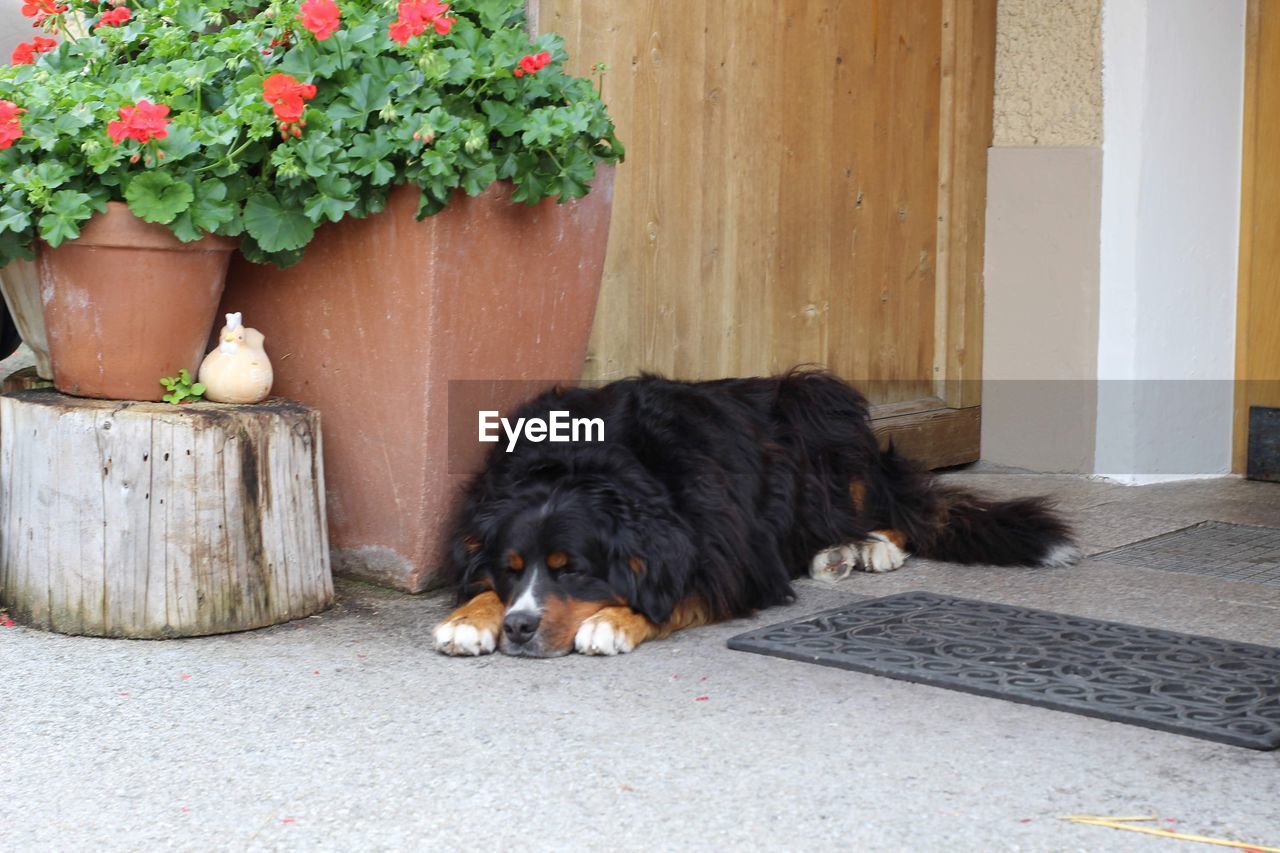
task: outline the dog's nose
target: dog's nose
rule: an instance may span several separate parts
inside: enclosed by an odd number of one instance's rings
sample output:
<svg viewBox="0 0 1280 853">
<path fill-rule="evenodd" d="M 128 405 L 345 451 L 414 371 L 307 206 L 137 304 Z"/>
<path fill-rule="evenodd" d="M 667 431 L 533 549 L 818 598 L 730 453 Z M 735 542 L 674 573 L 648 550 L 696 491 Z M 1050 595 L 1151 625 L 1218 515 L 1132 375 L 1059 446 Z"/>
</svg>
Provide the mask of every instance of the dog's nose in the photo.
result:
<svg viewBox="0 0 1280 853">
<path fill-rule="evenodd" d="M 506 615 L 503 624 L 503 631 L 508 641 L 517 644 L 523 644 L 529 641 L 537 630 L 540 623 L 540 615 L 534 612 L 522 611 Z"/>
</svg>

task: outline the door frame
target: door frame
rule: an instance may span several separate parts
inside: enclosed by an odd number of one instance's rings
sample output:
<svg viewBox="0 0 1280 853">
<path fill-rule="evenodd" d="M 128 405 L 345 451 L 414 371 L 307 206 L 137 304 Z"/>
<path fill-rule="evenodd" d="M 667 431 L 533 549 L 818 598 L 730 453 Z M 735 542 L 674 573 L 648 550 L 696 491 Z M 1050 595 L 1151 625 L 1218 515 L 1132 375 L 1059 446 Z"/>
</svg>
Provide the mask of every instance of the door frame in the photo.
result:
<svg viewBox="0 0 1280 853">
<path fill-rule="evenodd" d="M 1280 406 L 1280 274 L 1280 243 L 1273 234 L 1280 215 L 1274 203 L 1280 190 L 1280 168 L 1259 168 L 1271 140 L 1263 139 L 1264 112 L 1270 130 L 1280 123 L 1280 88 L 1263 86 L 1267 71 L 1273 75 L 1280 70 L 1280 3 L 1275 0 L 1248 0 L 1246 20 L 1243 135 L 1239 259 L 1237 299 L 1235 384 L 1232 453 L 1232 471 L 1245 473 L 1248 438 L 1248 413 L 1251 405 Z M 1270 329 L 1266 336 L 1255 333 Z"/>
</svg>

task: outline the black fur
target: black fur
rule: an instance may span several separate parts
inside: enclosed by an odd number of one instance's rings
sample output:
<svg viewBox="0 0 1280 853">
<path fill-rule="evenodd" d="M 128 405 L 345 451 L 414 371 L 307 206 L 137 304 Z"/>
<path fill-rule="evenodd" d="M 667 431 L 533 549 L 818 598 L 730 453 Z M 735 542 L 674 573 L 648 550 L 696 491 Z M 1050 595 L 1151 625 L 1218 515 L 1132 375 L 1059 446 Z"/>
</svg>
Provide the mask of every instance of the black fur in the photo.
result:
<svg viewBox="0 0 1280 853">
<path fill-rule="evenodd" d="M 556 574 L 562 596 L 596 601 L 621 600 L 660 626 L 679 602 L 698 596 L 714 620 L 738 616 L 792 599 L 791 579 L 806 573 L 814 554 L 834 545 L 866 540 L 871 530 L 894 529 L 906 535 L 908 552 L 955 562 L 1037 565 L 1070 546 L 1068 528 L 1040 498 L 997 502 L 943 486 L 891 449 L 882 452 L 869 426 L 866 400 L 845 382 L 822 372 L 794 372 L 778 377 L 683 383 L 648 376 L 616 382 L 601 388 L 549 392 L 525 405 L 515 417 L 546 417 L 553 409 L 605 420 L 603 443 L 521 443 L 509 454 L 501 441 L 468 491 L 453 538 L 451 571 L 460 583 L 460 600 L 493 588 L 506 603 L 514 582 L 503 565 L 503 554 L 531 551 L 534 559 L 556 550 L 571 554 L 569 568 Z M 850 491 L 855 482 L 865 486 L 860 512 Z"/>
</svg>

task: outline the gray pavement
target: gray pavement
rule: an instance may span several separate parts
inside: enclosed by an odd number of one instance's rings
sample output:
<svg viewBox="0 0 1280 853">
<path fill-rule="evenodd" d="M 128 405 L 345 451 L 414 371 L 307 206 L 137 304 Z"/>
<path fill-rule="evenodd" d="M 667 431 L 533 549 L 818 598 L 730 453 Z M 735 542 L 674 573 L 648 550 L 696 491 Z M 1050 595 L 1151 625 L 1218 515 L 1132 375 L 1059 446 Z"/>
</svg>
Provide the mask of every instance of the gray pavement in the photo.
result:
<svg viewBox="0 0 1280 853">
<path fill-rule="evenodd" d="M 864 675 L 729 651 L 723 641 L 748 628 L 836 606 L 852 597 L 923 589 L 1280 646 L 1280 588 L 1122 566 L 1094 558 L 1067 570 L 1028 570 L 963 567 L 913 560 L 895 574 L 858 576 L 830 587 L 804 581 L 796 604 L 728 624 L 690 631 L 617 658 L 449 659 L 431 651 L 429 629 L 449 608 L 446 594 L 411 597 L 352 583 L 339 583 L 339 605 L 322 616 L 247 634 L 163 642 L 100 640 L 0 627 L 0 844 L 7 850 L 800 850 L 1206 850 L 1210 847 L 1059 821 L 1059 814 L 1152 815 L 1179 831 L 1280 847 L 1280 753 L 1262 753 L 1088 718 Z M 1094 552 L 1210 519 L 1280 527 L 1280 486 L 1229 479 L 1129 488 L 1082 479 L 980 468 L 950 476 L 1006 496 L 1052 492 L 1077 521 L 1087 550 Z"/>
</svg>

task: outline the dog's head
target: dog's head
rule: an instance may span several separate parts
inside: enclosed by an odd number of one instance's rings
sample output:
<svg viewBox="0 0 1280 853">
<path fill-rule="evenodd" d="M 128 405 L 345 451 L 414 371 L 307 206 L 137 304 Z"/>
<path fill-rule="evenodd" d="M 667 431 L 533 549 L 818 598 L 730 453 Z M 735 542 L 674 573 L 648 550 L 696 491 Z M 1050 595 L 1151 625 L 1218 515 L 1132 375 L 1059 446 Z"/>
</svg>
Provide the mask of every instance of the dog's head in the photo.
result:
<svg viewBox="0 0 1280 853">
<path fill-rule="evenodd" d="M 475 501 L 465 514 L 452 548 L 455 566 L 461 569 L 460 598 L 464 600 L 485 590 L 494 590 L 505 606 L 499 649 L 508 654 L 533 657 L 552 657 L 572 652 L 577 631 L 585 620 L 606 606 L 627 605 L 659 626 L 668 620 L 684 589 L 694 557 L 688 529 L 670 513 L 663 494 L 654 489 L 634 489 L 600 475 L 526 484 L 515 492 Z"/>
</svg>

